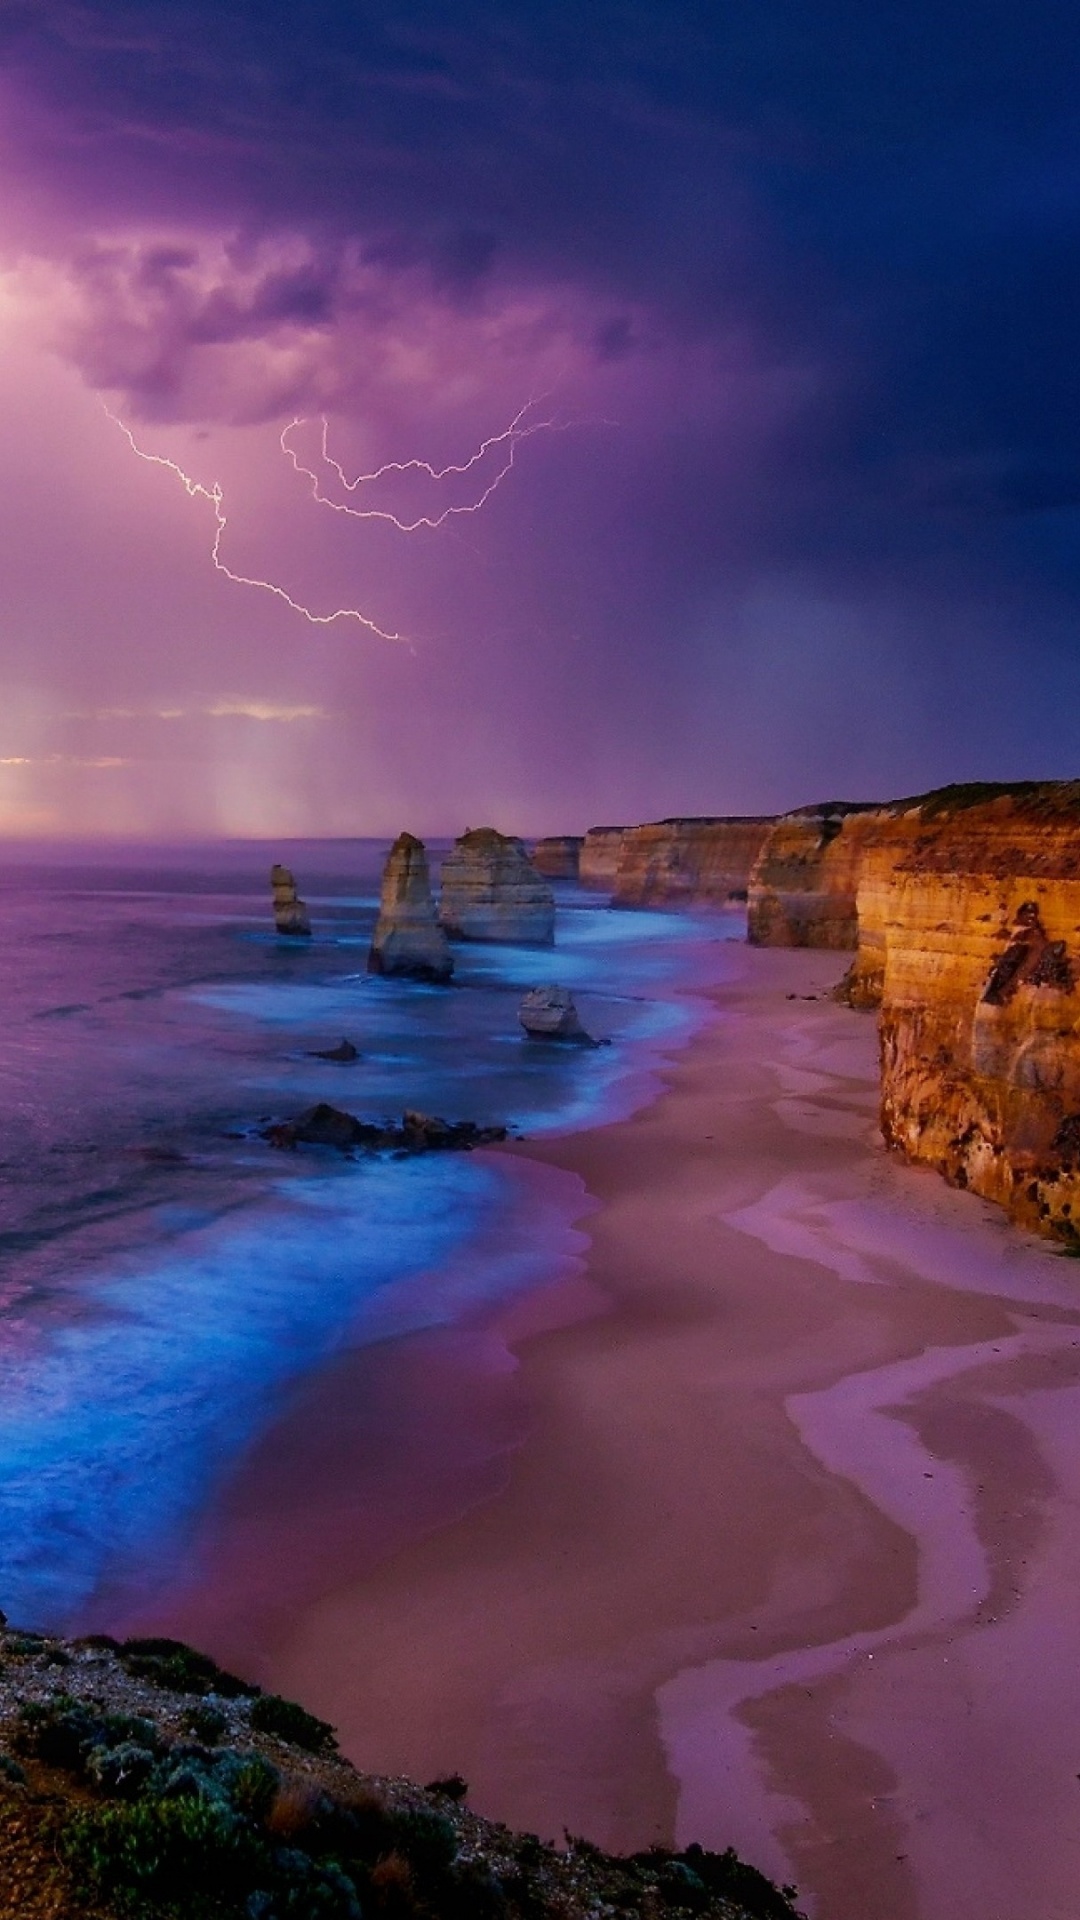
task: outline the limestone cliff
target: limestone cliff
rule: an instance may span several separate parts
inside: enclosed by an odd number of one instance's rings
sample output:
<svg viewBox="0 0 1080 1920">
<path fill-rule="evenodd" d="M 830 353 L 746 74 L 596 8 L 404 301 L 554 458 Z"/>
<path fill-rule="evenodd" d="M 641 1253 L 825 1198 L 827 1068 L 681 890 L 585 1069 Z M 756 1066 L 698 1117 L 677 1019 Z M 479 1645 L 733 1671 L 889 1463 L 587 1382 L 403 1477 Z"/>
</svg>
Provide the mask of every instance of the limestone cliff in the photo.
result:
<svg viewBox="0 0 1080 1920">
<path fill-rule="evenodd" d="M 854 950 L 858 942 L 857 893 L 863 862 L 892 816 L 889 809 L 852 803 L 827 803 L 781 816 L 768 830 L 750 877 L 748 893 L 748 939 L 754 945 L 827 948 L 838 950 Z"/>
<path fill-rule="evenodd" d="M 903 829 L 873 875 L 875 940 L 883 951 L 881 1021 L 883 1130 L 887 1143 L 937 1167 L 951 1181 L 1001 1203 L 1025 1223 L 1080 1245 L 1080 782 L 990 791 L 954 790 L 906 808 Z"/>
<path fill-rule="evenodd" d="M 631 829 L 621 826 L 602 826 L 589 829 L 585 834 L 579 858 L 579 878 L 582 884 L 610 889 L 614 883 L 623 837 Z"/>
<path fill-rule="evenodd" d="M 307 908 L 304 902 L 299 898 L 294 877 L 290 870 L 276 862 L 271 869 L 272 899 L 276 930 L 279 934 L 296 937 L 311 937 L 311 928 Z"/>
<path fill-rule="evenodd" d="M 446 932 L 439 922 L 431 889 L 427 857 L 423 841 L 403 832 L 392 845 L 383 873 L 379 913 L 368 960 L 369 972 L 403 976 L 443 983 L 452 975 L 453 964 Z"/>
<path fill-rule="evenodd" d="M 555 907 L 551 884 L 539 874 L 526 855 L 522 841 L 489 828 L 470 830 L 460 837 L 443 862 L 439 919 L 451 939 L 500 942 L 530 945 L 552 945 L 554 940 Z"/>
<path fill-rule="evenodd" d="M 623 830 L 613 886 L 613 901 L 620 906 L 717 906 L 745 897 L 751 869 L 773 820 L 765 817 L 712 817 L 704 818 L 673 818 Z"/>
<path fill-rule="evenodd" d="M 584 836 L 562 835 L 547 837 L 536 842 L 532 854 L 532 862 L 537 872 L 547 879 L 577 880 L 579 876 L 580 857 L 584 841 Z"/>
</svg>

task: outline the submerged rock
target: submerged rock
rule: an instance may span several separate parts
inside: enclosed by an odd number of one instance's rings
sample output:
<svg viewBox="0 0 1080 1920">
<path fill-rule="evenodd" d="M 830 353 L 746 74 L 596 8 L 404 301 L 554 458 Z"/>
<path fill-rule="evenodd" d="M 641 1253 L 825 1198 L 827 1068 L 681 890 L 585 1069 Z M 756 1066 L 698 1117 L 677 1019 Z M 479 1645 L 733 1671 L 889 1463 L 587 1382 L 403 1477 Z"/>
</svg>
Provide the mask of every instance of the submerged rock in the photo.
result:
<svg viewBox="0 0 1080 1920">
<path fill-rule="evenodd" d="M 451 939 L 548 946 L 554 943 L 555 906 L 552 888 L 527 858 L 522 840 L 490 828 L 469 830 L 457 840 L 443 863 L 439 919 Z"/>
<path fill-rule="evenodd" d="M 564 987 L 554 985 L 532 989 L 525 995 L 519 1007 L 518 1018 L 527 1035 L 531 1037 L 587 1046 L 598 1045 L 581 1025 L 578 1013 L 570 991 Z"/>
<path fill-rule="evenodd" d="M 383 873 L 379 913 L 368 959 L 368 970 L 372 973 L 403 976 L 435 982 L 446 982 L 454 971 L 447 934 L 440 924 L 431 890 L 425 843 L 410 834 L 401 833 L 392 846 Z"/>
<path fill-rule="evenodd" d="M 271 886 L 276 930 L 279 934 L 294 937 L 311 937 L 311 927 L 306 904 L 299 898 L 294 877 L 291 871 L 282 865 L 275 862 L 271 870 Z"/>
<path fill-rule="evenodd" d="M 405 1110 L 400 1125 L 364 1122 L 326 1102 L 320 1102 L 291 1121 L 272 1123 L 261 1134 L 274 1148 L 291 1150 L 301 1145 L 329 1146 L 347 1154 L 356 1150 L 421 1152 L 435 1150 L 463 1150 L 504 1140 L 508 1131 L 503 1126 L 483 1127 L 472 1121 L 451 1122 L 413 1110 Z"/>
<path fill-rule="evenodd" d="M 335 1062 L 347 1063 L 353 1062 L 359 1058 L 359 1051 L 351 1041 L 343 1037 L 336 1047 L 311 1051 L 309 1057 Z"/>
</svg>

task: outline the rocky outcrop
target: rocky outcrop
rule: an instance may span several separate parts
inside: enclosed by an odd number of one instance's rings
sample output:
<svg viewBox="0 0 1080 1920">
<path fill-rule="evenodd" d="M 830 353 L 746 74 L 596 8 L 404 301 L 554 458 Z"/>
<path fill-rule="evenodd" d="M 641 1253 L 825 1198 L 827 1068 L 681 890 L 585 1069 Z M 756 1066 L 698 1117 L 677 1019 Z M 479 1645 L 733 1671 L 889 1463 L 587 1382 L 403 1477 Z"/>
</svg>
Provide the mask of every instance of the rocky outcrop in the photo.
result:
<svg viewBox="0 0 1080 1920">
<path fill-rule="evenodd" d="M 771 817 L 707 817 L 699 818 L 674 818 L 626 829 L 622 835 L 613 889 L 613 901 L 620 906 L 722 906 L 745 899 L 750 873 L 772 821 Z"/>
<path fill-rule="evenodd" d="M 539 840 L 534 846 L 531 858 L 536 871 L 545 878 L 576 881 L 579 877 L 580 858 L 584 840 L 584 836 L 562 835 L 549 837 Z"/>
<path fill-rule="evenodd" d="M 276 862 L 271 869 L 271 888 L 276 931 L 280 934 L 295 937 L 311 937 L 311 928 L 307 908 L 304 902 L 299 898 L 294 877 L 290 870 Z"/>
<path fill-rule="evenodd" d="M 614 884 L 623 837 L 631 829 L 621 826 L 591 827 L 585 834 L 579 858 L 579 880 L 583 885 L 610 889 Z"/>
<path fill-rule="evenodd" d="M 503 1126 L 482 1127 L 470 1121 L 453 1122 L 406 1109 L 400 1125 L 365 1122 L 323 1101 L 290 1120 L 271 1124 L 261 1134 L 274 1148 L 291 1150 L 300 1145 L 326 1146 L 348 1154 L 358 1149 L 370 1152 L 390 1151 L 416 1153 L 438 1150 L 470 1150 L 475 1146 L 505 1141 L 507 1130 Z"/>
<path fill-rule="evenodd" d="M 446 932 L 439 921 L 431 889 L 427 857 L 423 841 L 402 832 L 392 846 L 383 872 L 379 911 L 368 959 L 368 971 L 379 974 L 403 976 L 437 983 L 448 981 L 453 972 L 453 961 Z"/>
<path fill-rule="evenodd" d="M 488 828 L 470 830 L 460 837 L 442 864 L 439 921 L 451 939 L 545 946 L 554 942 L 555 906 L 551 887 L 527 858 L 522 840 Z"/>
<path fill-rule="evenodd" d="M 874 951 L 881 954 L 882 1129 L 888 1144 L 934 1166 L 953 1182 L 1001 1203 L 1023 1222 L 1080 1246 L 1080 782 L 1004 789 L 947 790 L 906 809 L 898 839 L 873 874 Z"/>
<path fill-rule="evenodd" d="M 325 1049 L 310 1050 L 309 1057 L 337 1063 L 353 1063 L 360 1057 L 358 1048 L 347 1037 L 343 1037 L 336 1046 Z"/>
<path fill-rule="evenodd" d="M 858 890 L 866 858 L 894 816 L 889 808 L 853 803 L 827 803 L 780 816 L 765 835 L 750 878 L 748 893 L 748 940 L 754 945 L 854 950 L 858 944 Z"/>
<path fill-rule="evenodd" d="M 555 985 L 535 988 L 525 995 L 519 1007 L 519 1021 L 529 1037 L 588 1046 L 596 1045 L 582 1026 L 572 995 L 567 988 Z"/>
</svg>

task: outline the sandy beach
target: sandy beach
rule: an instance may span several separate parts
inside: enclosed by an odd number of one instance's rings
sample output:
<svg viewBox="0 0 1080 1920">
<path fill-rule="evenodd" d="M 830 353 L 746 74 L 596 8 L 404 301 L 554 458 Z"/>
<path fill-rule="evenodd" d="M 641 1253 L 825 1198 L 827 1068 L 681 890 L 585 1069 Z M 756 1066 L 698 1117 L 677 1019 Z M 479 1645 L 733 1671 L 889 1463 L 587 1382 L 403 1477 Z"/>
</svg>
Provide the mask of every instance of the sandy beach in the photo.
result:
<svg viewBox="0 0 1080 1920">
<path fill-rule="evenodd" d="M 306 1387 L 251 1455 L 202 1531 L 190 1584 L 138 1621 L 181 1633 L 336 1722 L 345 1752 L 371 1770 L 465 1774 L 477 1810 L 553 1838 L 565 1828 L 619 1850 L 677 1837 L 738 1850 L 798 1892 L 817 1920 L 1074 1920 L 1080 1905 L 1080 1267 L 1013 1229 L 991 1208 L 884 1154 L 876 1133 L 875 1023 L 826 997 L 843 966 L 836 955 L 743 950 L 737 980 L 714 991 L 715 1018 L 670 1064 L 662 1097 L 621 1125 L 509 1147 L 554 1227 L 550 1283 L 473 1327 L 423 1331 L 351 1352 Z"/>
</svg>

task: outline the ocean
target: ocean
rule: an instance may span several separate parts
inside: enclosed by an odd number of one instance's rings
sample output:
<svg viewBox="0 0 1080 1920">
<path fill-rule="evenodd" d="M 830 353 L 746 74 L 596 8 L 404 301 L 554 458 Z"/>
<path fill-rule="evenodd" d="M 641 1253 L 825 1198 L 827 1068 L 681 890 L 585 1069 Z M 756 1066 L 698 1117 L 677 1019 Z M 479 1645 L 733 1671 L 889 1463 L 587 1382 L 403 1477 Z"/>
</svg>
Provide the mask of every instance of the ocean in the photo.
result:
<svg viewBox="0 0 1080 1920">
<path fill-rule="evenodd" d="M 0 1606 L 19 1624 L 69 1633 L 103 1623 L 101 1594 L 163 1578 L 244 1452 L 276 1419 L 287 1393 L 349 1347 L 467 1318 L 551 1277 L 559 1231 L 540 1203 L 522 1224 L 520 1162 L 496 1151 L 348 1160 L 326 1149 L 275 1152 L 257 1129 L 324 1099 L 369 1120 L 400 1115 L 405 1107 L 507 1127 L 525 1139 L 619 1120 L 656 1097 L 663 1064 L 706 1016 L 701 984 L 723 976 L 722 941 L 742 939 L 742 916 L 613 911 L 602 895 L 560 884 L 556 951 L 458 945 L 454 985 L 438 988 L 368 976 L 365 967 L 386 843 L 341 840 L 172 846 L 9 846 L 0 861 L 3 922 L 0 1069 L 5 1127 L 0 1152 Z M 528 987 L 555 981 L 572 987 L 586 1028 L 610 1044 L 591 1052 L 527 1041 L 516 1020 L 518 999 Z M 279 940 L 270 919 L 268 873 L 274 857 L 292 866 L 313 918 L 311 942 Z M 360 1050 L 350 1065 L 312 1057 L 345 1037 Z"/>
</svg>

